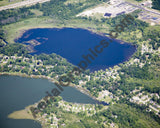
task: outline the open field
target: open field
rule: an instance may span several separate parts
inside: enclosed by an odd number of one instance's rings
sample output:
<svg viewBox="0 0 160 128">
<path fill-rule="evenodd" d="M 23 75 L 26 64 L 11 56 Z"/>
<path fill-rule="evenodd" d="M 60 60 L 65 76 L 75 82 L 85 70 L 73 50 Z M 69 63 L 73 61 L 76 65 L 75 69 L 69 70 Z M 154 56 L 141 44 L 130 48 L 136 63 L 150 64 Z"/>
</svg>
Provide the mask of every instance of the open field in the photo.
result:
<svg viewBox="0 0 160 128">
<path fill-rule="evenodd" d="M 127 13 L 125 14 L 130 13 L 138 9 L 138 8 L 132 6 L 127 3 L 123 0 L 110 0 L 110 2 L 108 2 L 105 4 L 98 5 L 97 7 L 91 9 L 87 9 L 87 10 L 77 15 L 78 16 L 93 16 L 97 13 L 98 13 L 103 16 L 106 14 L 104 13 L 108 13 L 112 15 L 106 16 L 104 17 L 109 17 L 117 17 L 115 16 L 120 15 L 125 13 Z"/>
<path fill-rule="evenodd" d="M 33 28 L 49 28 L 53 27 L 53 23 L 52 19 L 46 18 L 31 18 L 33 19 L 29 19 L 22 21 L 18 22 L 8 25 L 7 25 L 3 27 L 6 32 L 6 36 L 7 42 L 12 43 L 14 43 L 14 39 L 19 38 L 17 37 L 21 36 L 22 33 L 26 31 L 24 30 L 27 30 Z M 50 21 L 52 23 L 49 23 Z M 46 23 L 47 21 L 48 23 Z"/>
<path fill-rule="evenodd" d="M 7 118 L 16 119 L 30 119 L 34 120 L 33 116 L 30 114 L 28 112 L 30 106 L 26 107 L 25 109 L 17 111 L 15 111 L 7 116 L 9 117 Z"/>
<path fill-rule="evenodd" d="M 15 39 L 21 36 L 26 30 L 34 28 L 60 28 L 67 27 L 78 28 L 82 28 L 90 30 L 94 32 L 101 33 L 108 33 L 109 31 L 108 26 L 105 24 L 99 24 L 95 25 L 95 23 L 91 21 L 87 21 L 82 19 L 75 19 L 63 21 L 57 20 L 59 19 L 54 19 L 47 17 L 41 17 L 39 18 L 32 18 L 21 21 L 11 24 L 3 26 L 3 30 L 4 29 L 6 34 L 5 37 L 6 37 L 6 41 L 10 43 L 14 43 L 14 39 Z M 97 30 L 98 28 L 102 29 L 98 31 Z"/>
<path fill-rule="evenodd" d="M 4 6 L 2 4 L 2 7 L 0 7 L 0 11 L 3 10 L 14 8 L 25 6 L 33 5 L 33 4 L 46 2 L 47 1 L 51 1 L 49 0 L 28 0 L 24 1 L 18 0 L 22 2 L 16 2 L 18 3 L 11 4 Z"/>
<path fill-rule="evenodd" d="M 11 2 L 8 1 L 10 0 L 1 0 L 0 3 L 0 7 L 3 6 L 10 5 L 8 4 L 12 4 L 23 1 L 25 0 L 11 0 Z"/>
</svg>

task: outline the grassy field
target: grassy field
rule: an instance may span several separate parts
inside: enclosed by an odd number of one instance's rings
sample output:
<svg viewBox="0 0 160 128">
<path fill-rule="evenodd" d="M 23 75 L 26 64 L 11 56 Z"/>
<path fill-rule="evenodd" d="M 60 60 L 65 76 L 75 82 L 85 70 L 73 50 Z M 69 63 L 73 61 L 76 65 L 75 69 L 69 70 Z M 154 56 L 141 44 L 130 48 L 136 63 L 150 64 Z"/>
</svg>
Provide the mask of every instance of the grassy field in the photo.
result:
<svg viewBox="0 0 160 128">
<path fill-rule="evenodd" d="M 26 30 L 34 28 L 61 28 L 65 27 L 80 28 L 88 29 L 94 32 L 104 33 L 108 33 L 109 31 L 108 27 L 110 26 L 108 25 L 104 23 L 104 24 L 97 22 L 95 24 L 95 20 L 88 20 L 80 18 L 74 17 L 74 19 L 64 20 L 60 20 L 54 17 L 54 18 L 49 17 L 45 16 L 41 16 L 43 15 L 43 12 L 36 9 L 31 9 L 30 11 L 35 14 L 35 17 L 33 18 L 23 19 L 15 23 L 9 24 L 2 27 L 5 32 L 5 36 L 4 36 L 7 42 L 12 43 L 14 43 L 14 39 L 15 39 L 21 36 Z M 84 4 L 86 0 L 69 0 L 64 4 L 75 3 L 79 2 L 83 4 L 82 6 L 85 6 L 85 4 Z M 101 16 L 97 15 L 95 18 L 99 20 L 100 20 Z"/>
<path fill-rule="evenodd" d="M 5 35 L 8 42 L 10 43 L 14 43 L 14 39 L 19 37 L 24 31 L 32 28 L 50 28 L 55 26 L 52 24 L 56 23 L 56 20 L 51 19 L 47 17 L 42 17 L 44 18 L 33 18 L 18 22 L 14 23 L 9 25 L 3 26 L 4 31 L 5 29 L 6 34 L 7 35 Z"/>
<path fill-rule="evenodd" d="M 29 109 L 29 106 L 25 108 L 25 109 L 17 111 L 15 111 L 7 116 L 9 117 L 7 118 L 16 119 L 30 119 L 34 120 L 33 116 L 27 112 L 27 109 Z"/>
<path fill-rule="evenodd" d="M 11 3 L 10 1 L 9 3 L 10 0 L 0 0 L 0 7 L 3 6 L 16 3 L 18 2 L 25 1 L 23 0 L 11 0 Z"/>
<path fill-rule="evenodd" d="M 4 31 L 5 29 L 6 36 L 5 34 L 6 40 L 6 41 L 10 43 L 14 43 L 14 39 L 18 38 L 19 37 L 27 30 L 33 28 L 60 28 L 67 27 L 78 28 L 82 28 L 87 29 L 92 28 L 93 33 L 94 32 L 96 32 L 103 33 L 101 32 L 107 33 L 109 31 L 107 27 L 107 25 L 103 24 L 96 24 L 92 21 L 90 21 L 82 19 L 78 19 L 66 20 L 62 21 L 57 19 L 53 19 L 49 17 L 40 17 L 36 18 L 32 18 L 21 21 L 7 25 L 3 26 Z M 39 12 L 35 12 L 39 14 L 41 13 Z M 36 11 L 35 9 L 34 11 Z"/>
</svg>

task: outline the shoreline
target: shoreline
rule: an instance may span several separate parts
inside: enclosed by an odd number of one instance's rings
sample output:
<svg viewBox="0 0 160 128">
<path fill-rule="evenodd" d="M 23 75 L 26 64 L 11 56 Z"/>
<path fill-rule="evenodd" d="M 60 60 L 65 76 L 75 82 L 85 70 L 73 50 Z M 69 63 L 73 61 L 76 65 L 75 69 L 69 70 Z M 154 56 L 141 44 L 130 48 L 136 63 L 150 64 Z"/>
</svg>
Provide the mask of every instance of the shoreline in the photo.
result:
<svg viewBox="0 0 160 128">
<path fill-rule="evenodd" d="M 20 21 L 18 22 L 11 24 L 11 26 L 10 27 L 14 29 L 15 29 L 13 34 L 13 32 L 10 33 L 10 30 L 8 29 L 5 31 L 9 31 L 10 34 L 7 37 L 11 35 L 14 35 L 15 32 L 17 34 L 13 37 L 12 37 L 8 39 L 12 42 L 10 43 L 15 43 L 15 39 L 16 40 L 22 36 L 26 31 L 33 29 L 55 29 L 53 28 L 58 29 L 70 28 L 79 29 L 83 29 L 87 30 L 93 34 L 97 34 L 103 37 L 107 37 L 109 40 L 112 39 L 112 37 L 111 39 L 108 32 L 110 31 L 107 29 L 106 29 L 108 34 L 106 36 L 106 32 L 101 32 L 101 30 L 97 30 L 97 26 L 80 26 L 82 25 L 77 26 L 77 24 L 69 23 L 68 23 L 65 25 L 59 23 L 57 24 L 43 24 L 43 23 L 32 25 L 33 26 L 27 25 L 30 23 L 24 24 L 26 27 L 22 26 L 17 28 L 13 28 L 13 26 L 12 25 L 16 24 L 19 25 L 17 24 L 22 24 L 22 22 Z M 40 22 L 51 19 L 48 17 L 42 17 L 37 19 L 35 20 L 37 20 Z M 133 44 L 132 43 L 126 42 L 122 40 L 116 38 L 112 40 L 117 40 L 119 43 L 122 42 L 129 44 Z M 29 22 L 33 19 L 34 22 L 35 19 L 34 18 L 31 18 L 23 21 L 27 21 Z M 2 29 L 7 29 L 5 28 L 9 25 L 4 25 L 6 26 Z M 71 20 L 72 21 L 68 20 L 70 21 L 67 20 L 66 22 L 73 21 Z M 87 25 L 87 20 L 86 23 Z M 51 20 L 53 20 L 52 18 Z"/>
<path fill-rule="evenodd" d="M 0 76 L 5 75 L 13 76 L 17 76 L 27 78 L 42 79 L 46 79 L 53 83 L 54 84 L 58 82 L 58 81 L 52 78 L 46 77 L 48 76 L 36 75 L 38 76 L 34 75 L 30 75 L 30 76 L 25 74 L 19 73 L 14 73 L 0 72 Z M 80 86 L 79 87 L 75 86 L 77 85 L 71 84 L 69 86 L 74 88 L 81 92 L 82 93 L 88 96 L 94 100 L 101 102 L 97 99 L 97 98 L 91 95 L 88 91 L 88 90 L 85 89 Z"/>
<path fill-rule="evenodd" d="M 33 105 L 30 105 L 28 106 L 23 109 L 16 111 L 14 111 L 7 116 L 8 118 L 13 119 L 28 119 L 32 120 L 37 121 L 37 120 L 33 118 L 32 113 L 31 115 L 28 111 L 30 107 L 31 106 Z"/>
<path fill-rule="evenodd" d="M 7 115 L 7 118 L 11 119 L 22 120 L 30 120 L 35 121 L 40 124 L 42 128 L 44 128 L 44 127 L 41 121 L 34 118 L 30 112 L 29 113 L 29 108 L 34 105 L 30 105 L 28 106 L 23 109 L 17 111 L 13 111 L 13 112 Z"/>
<path fill-rule="evenodd" d="M 16 38 L 11 41 L 14 41 L 16 44 L 15 40 L 17 40 L 21 37 L 22 37 L 23 34 L 28 31 L 34 29 L 63 29 L 67 28 L 76 29 L 80 29 L 89 31 L 91 34 L 95 34 L 99 35 L 103 37 L 107 37 L 109 40 L 112 39 L 117 41 L 118 43 L 123 44 L 128 44 L 132 45 L 137 48 L 137 45 L 133 45 L 133 43 L 130 43 L 117 38 L 111 38 L 108 33 L 108 36 L 104 35 L 106 34 L 102 32 L 98 32 L 95 28 L 90 28 L 86 27 L 82 28 L 83 27 L 68 26 L 59 27 L 57 26 L 47 27 L 43 26 L 39 27 L 41 26 L 36 26 L 34 27 L 30 27 L 26 29 L 23 29 L 23 28 L 19 30 L 19 33 L 18 33 Z"/>
<path fill-rule="evenodd" d="M 43 27 L 32 27 L 27 29 L 23 29 L 19 30 L 20 32 L 20 34 L 18 34 L 18 38 L 17 36 L 13 41 L 16 43 L 18 43 L 14 41 L 17 40 L 26 32 L 33 29 L 62 29 L 66 28 L 77 29 L 87 30 L 88 31 L 92 34 L 96 34 L 109 39 L 110 41 L 110 39 L 114 40 L 118 43 L 123 45 L 124 44 L 130 45 L 134 47 L 135 49 L 132 55 L 129 57 L 124 61 L 112 66 L 109 66 L 112 68 L 117 65 L 121 64 L 130 60 L 137 51 L 138 45 L 136 45 L 130 42 L 130 43 L 116 38 L 112 38 L 108 35 L 107 37 L 105 34 L 106 33 L 99 32 L 95 30 L 97 29 L 93 28 L 87 28 L 89 27 L 85 28 L 75 27 L 71 26 L 73 27 L 70 26 L 66 27 L 67 26 L 63 27 L 57 27 L 59 26 L 55 27 L 47 27 L 41 26 Z M 28 45 L 32 47 L 30 47 L 31 52 L 28 52 L 31 54 L 35 52 L 35 51 L 34 47 L 36 46 L 31 46 L 30 44 Z M 109 67 L 105 69 L 101 69 L 104 70 L 105 70 L 109 68 Z M 40 44 L 42 43 L 38 44 L 38 45 L 42 45 Z M 55 54 L 57 54 L 56 52 Z M 94 70 L 93 72 L 95 72 Z"/>
<path fill-rule="evenodd" d="M 73 25 L 67 24 L 69 25 L 63 26 L 58 26 L 58 25 L 46 27 L 47 26 L 29 26 L 26 28 L 21 28 L 16 30 L 18 30 L 17 37 L 12 40 L 13 41 L 17 40 L 19 38 L 26 32 L 33 29 L 62 29 L 66 28 L 79 29 L 83 29 L 88 31 L 92 34 L 97 34 L 103 37 L 108 37 L 106 38 L 111 39 L 110 37 L 105 35 L 105 33 L 101 32 L 99 32 L 95 29 L 97 28 L 85 27 L 77 27 Z M 10 75 L 23 77 L 32 78 L 47 79 L 53 83 L 56 84 L 54 83 L 59 82 L 55 79 L 47 77 L 49 76 L 37 75 L 28 75 L 21 73 L 12 73 L 4 72 L 0 72 L 0 75 Z M 93 99 L 99 101 L 99 102 L 101 101 L 97 98 L 91 95 L 89 91 L 79 85 L 80 86 L 73 85 L 75 84 L 71 84 L 68 86 L 76 88 L 78 91 L 82 92 L 82 93 L 87 95 Z M 118 43 L 127 44 L 131 45 L 136 48 L 133 54 L 124 61 L 110 67 L 112 68 L 117 65 L 122 64 L 125 62 L 129 61 L 137 51 L 137 46 L 138 48 L 137 44 L 136 46 L 131 43 L 126 42 L 119 39 L 114 39 L 112 40 L 117 40 Z M 109 67 L 103 70 L 102 68 L 103 71 L 109 68 Z"/>
<path fill-rule="evenodd" d="M 68 28 L 79 29 L 83 29 L 88 31 L 92 34 L 97 34 L 103 37 L 108 37 L 106 38 L 111 39 L 110 37 L 105 35 L 105 33 L 99 32 L 95 29 L 97 28 L 81 27 L 77 27 L 73 25 L 67 24 L 69 25 L 63 26 L 57 26 L 59 25 L 51 26 L 44 26 L 46 25 L 38 26 L 29 26 L 26 28 L 20 28 L 16 30 L 18 30 L 16 38 L 12 39 L 12 40 L 15 44 L 15 40 L 19 39 L 24 33 L 32 29 L 61 29 Z M 4 72 L 0 72 L 0 76 L 3 75 L 17 76 L 22 77 L 28 78 L 41 79 L 46 79 L 55 84 L 57 82 L 59 82 L 55 79 L 51 78 L 47 76 L 39 75 L 29 75 L 21 73 L 14 73 Z M 70 84 L 69 86 L 74 88 L 81 92 L 82 93 L 97 101 L 97 103 L 99 103 L 102 101 L 97 98 L 91 95 L 89 91 L 84 88 L 80 85 L 77 86 L 73 84 Z M 14 118 L 17 119 L 15 116 L 20 113 L 26 114 L 27 112 L 26 107 L 25 109 L 17 111 L 15 111 L 12 113 L 8 115 L 8 117 L 14 119 Z M 117 43 L 129 44 L 134 46 L 133 43 L 129 43 L 116 38 L 117 39 L 113 39 L 113 40 L 117 40 L 119 42 Z M 134 51 L 133 55 L 128 58 L 123 62 L 121 63 L 123 63 L 130 60 L 137 51 L 137 47 L 139 46 L 136 46 L 136 50 Z M 28 119 L 35 120 L 32 116 L 31 118 L 32 115 L 28 113 L 31 116 L 26 118 Z M 18 119 L 25 119 L 22 117 L 20 115 Z M 121 64 L 120 62 L 119 64 L 115 64 L 117 65 Z M 111 67 L 112 69 L 115 65 Z M 41 122 L 40 124 L 42 125 Z"/>
<path fill-rule="evenodd" d="M 26 29 L 22 28 L 18 29 L 19 32 L 18 32 L 17 36 L 13 41 L 17 40 L 19 38 L 26 32 L 33 29 L 62 29 L 66 28 L 79 29 L 83 29 L 88 31 L 92 34 L 97 34 L 103 37 L 107 37 L 108 39 L 112 39 L 108 36 L 104 35 L 106 33 L 99 32 L 95 30 L 97 29 L 88 27 L 86 28 L 87 27 L 82 28 L 73 26 L 67 26 L 69 27 L 63 26 L 64 27 L 60 26 L 58 28 L 57 24 L 55 28 L 55 26 L 48 27 L 44 26 L 34 26 L 33 28 L 33 26 Z M 23 77 L 32 78 L 47 79 L 53 83 L 56 84 L 54 83 L 59 82 L 55 79 L 47 77 L 49 76 L 37 75 L 29 75 L 21 73 L 14 73 L 4 72 L 0 72 L 0 75 L 10 75 Z M 112 68 L 117 65 L 122 64 L 125 62 L 129 61 L 137 51 L 137 47 L 138 47 L 137 45 L 133 45 L 133 43 L 129 43 L 121 40 L 119 39 L 114 39 L 112 40 L 117 40 L 118 43 L 127 44 L 131 45 L 136 48 L 133 54 L 124 61 L 110 67 Z M 76 89 L 84 94 L 88 95 L 90 97 L 95 100 L 100 101 L 100 100 L 95 97 L 91 95 L 89 91 L 80 86 L 77 86 L 73 84 L 68 85 L 71 87 L 77 88 Z M 109 67 L 103 70 L 102 68 L 103 71 L 109 68 Z"/>
<path fill-rule="evenodd" d="M 90 34 L 98 34 L 98 35 L 106 37 L 110 39 L 110 37 L 103 35 L 105 34 L 97 31 L 93 31 L 95 30 L 95 28 L 91 28 L 93 29 L 86 27 L 88 28 L 83 28 L 72 26 L 67 26 L 69 27 L 65 26 L 61 27 L 56 26 L 48 27 L 43 26 L 39 27 L 40 26 L 36 26 L 34 27 L 30 27 L 26 29 L 23 29 L 23 28 L 17 31 L 19 31 L 19 33 L 18 33 L 16 38 L 11 41 L 14 41 L 16 44 L 15 40 L 19 39 L 24 33 L 30 30 L 35 29 L 63 29 L 68 28 L 77 29 L 81 29 L 88 30 L 88 31 L 92 33 Z"/>
</svg>

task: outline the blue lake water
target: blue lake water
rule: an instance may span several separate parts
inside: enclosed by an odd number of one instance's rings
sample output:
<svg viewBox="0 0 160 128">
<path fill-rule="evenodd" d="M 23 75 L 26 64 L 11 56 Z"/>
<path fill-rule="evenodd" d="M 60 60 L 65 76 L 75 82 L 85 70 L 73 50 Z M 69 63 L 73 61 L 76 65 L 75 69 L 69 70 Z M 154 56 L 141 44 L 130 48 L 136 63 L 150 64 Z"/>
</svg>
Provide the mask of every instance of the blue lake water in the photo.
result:
<svg viewBox="0 0 160 128">
<path fill-rule="evenodd" d="M 50 94 L 53 88 L 57 88 L 58 89 L 54 84 L 46 79 L 39 79 L 27 78 L 15 76 L 2 75 L 4 76 L 0 76 L 0 128 L 41 128 L 40 124 L 32 120 L 23 120 L 25 119 L 19 120 L 11 119 L 7 118 L 8 115 L 15 111 L 17 111 L 23 109 L 27 106 L 35 103 L 42 99 L 42 98 L 46 96 L 46 92 L 47 90 Z M 98 102 L 94 100 L 88 96 L 80 92 L 76 89 L 72 87 L 67 87 L 61 92 L 60 96 L 62 96 L 64 100 L 69 102 L 84 103 L 89 103 L 94 104 Z"/>
<path fill-rule="evenodd" d="M 103 52 L 102 52 L 95 57 L 88 49 L 90 49 L 94 50 L 95 46 L 99 45 L 101 40 L 105 40 L 109 42 L 109 38 L 108 37 L 96 34 L 84 29 L 65 28 L 61 29 L 55 28 L 49 29 L 51 28 L 47 28 L 43 29 L 31 29 L 27 31 L 23 34 L 21 38 L 15 41 L 21 43 L 26 43 L 26 41 L 35 40 L 41 43 L 41 44 L 34 47 L 34 49 L 37 51 L 31 54 L 39 54 L 44 53 L 48 54 L 55 53 L 65 58 L 70 62 L 75 65 L 77 65 L 83 60 L 87 61 L 82 57 L 82 55 L 86 55 L 85 56 L 89 54 L 93 56 L 94 60 L 90 58 L 91 64 L 87 63 L 88 65 L 87 69 L 89 69 L 93 71 L 101 69 L 105 69 L 113 66 L 123 62 L 129 59 L 136 49 L 133 45 L 125 43 L 120 45 L 120 41 L 115 40 L 114 39 L 112 43 L 109 43 L 109 46 L 103 49 Z"/>
<path fill-rule="evenodd" d="M 55 53 L 65 58 L 70 62 L 75 65 L 85 59 L 81 56 L 84 55 L 90 54 L 93 56 L 88 49 L 94 50 L 95 47 L 100 44 L 100 41 L 103 40 L 109 41 L 109 38 L 96 34 L 84 29 L 79 29 L 67 28 L 59 29 L 53 28 L 55 29 L 51 29 L 45 28 L 47 29 L 32 29 L 25 32 L 16 42 L 23 43 L 27 43 L 27 41 L 34 40 L 40 42 L 40 45 L 35 46 L 34 49 L 36 50 L 33 54 L 39 54 L 44 53 L 48 54 Z M 38 101 L 46 95 L 44 91 L 51 91 L 55 86 L 54 84 L 45 79 L 38 79 L 26 78 L 14 76 L 8 76 L 2 75 L 4 76 L 0 76 L 0 128 L 41 128 L 40 124 L 34 121 L 30 120 L 19 120 L 7 119 L 7 115 L 15 111 L 23 109 L 27 106 L 34 103 Z M 120 42 L 114 39 L 113 42 L 99 54 L 97 52 L 97 57 L 94 56 L 94 60 L 90 59 L 91 63 L 87 67 L 92 71 L 103 69 L 110 67 L 123 62 L 127 60 L 134 53 L 136 49 L 135 47 L 131 45 L 126 43 L 121 45 Z M 86 95 L 71 87 L 66 87 L 60 95 L 62 96 L 64 100 L 71 102 L 86 103 L 91 103 L 95 104 L 97 102 Z"/>
</svg>

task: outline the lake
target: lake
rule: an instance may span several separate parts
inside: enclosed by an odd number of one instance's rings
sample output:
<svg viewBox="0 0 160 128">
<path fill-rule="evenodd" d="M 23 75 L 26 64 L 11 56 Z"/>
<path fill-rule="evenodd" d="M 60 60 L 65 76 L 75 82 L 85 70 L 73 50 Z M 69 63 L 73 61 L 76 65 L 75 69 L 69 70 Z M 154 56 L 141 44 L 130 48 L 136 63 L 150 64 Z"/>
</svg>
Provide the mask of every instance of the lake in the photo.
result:
<svg viewBox="0 0 160 128">
<path fill-rule="evenodd" d="M 34 40 L 39 42 L 41 44 L 34 46 L 35 52 L 30 54 L 33 54 L 31 55 L 44 53 L 48 54 L 55 53 L 65 58 L 71 63 L 77 66 L 79 62 L 83 60 L 82 55 L 86 55 L 91 54 L 89 50 L 88 51 L 89 48 L 94 49 L 95 46 L 99 45 L 101 40 L 105 40 L 108 41 L 109 39 L 108 37 L 100 35 L 97 34 L 87 30 L 78 28 L 77 29 L 73 28 L 64 28 L 60 29 L 56 28 L 40 28 L 36 29 L 31 29 L 25 32 L 19 39 L 15 40 L 15 41 L 19 43 L 23 43 L 27 44 L 28 41 Z M 92 71 L 100 70 L 101 69 L 105 70 L 106 68 L 114 66 L 127 60 L 131 57 L 136 50 L 136 47 L 130 44 L 126 43 L 121 44 L 119 40 L 113 40 L 113 42 L 109 44 L 109 46 L 103 50 L 103 52 L 99 54 L 95 58 L 95 60 L 91 60 L 91 64 L 88 65 L 88 69 Z"/>
<path fill-rule="evenodd" d="M 51 92 L 52 89 L 57 87 L 54 84 L 46 79 L 39 79 L 27 78 L 15 76 L 2 75 L 1 77 L 0 75 L 0 128 L 41 128 L 40 124 L 32 120 L 27 120 L 21 119 L 23 120 L 8 119 L 7 116 L 14 111 L 17 111 L 23 109 L 27 106 L 35 103 L 42 99 L 42 98 L 46 96 L 45 92 L 47 91 Z M 84 103 L 89 103 L 94 104 L 97 102 L 88 96 L 80 92 L 76 89 L 72 87 L 66 87 L 63 92 L 61 92 L 60 96 L 62 96 L 65 101 L 71 102 Z"/>
<path fill-rule="evenodd" d="M 48 27 L 44 29 L 31 29 L 25 32 L 20 38 L 15 41 L 21 43 L 28 44 L 28 42 L 33 41 L 36 45 L 34 48 L 35 52 L 31 53 L 32 55 L 44 53 L 48 54 L 55 53 L 67 59 L 72 64 L 76 65 L 83 60 L 82 55 L 86 55 L 91 54 L 88 49 L 94 49 L 95 46 L 99 45 L 101 40 L 105 40 L 107 41 L 110 39 L 108 37 L 96 34 L 84 29 L 64 28 L 60 29 L 56 28 L 49 29 Z M 10 76 L 4 75 L 0 77 L 0 128 L 41 128 L 40 124 L 32 120 L 20 120 L 8 119 L 7 116 L 14 111 L 17 111 L 23 109 L 28 105 L 33 104 L 41 99 L 46 96 L 45 92 L 50 91 L 57 86 L 45 79 L 40 79 L 26 78 L 15 76 Z M 123 62 L 129 59 L 136 49 L 133 45 L 126 43 L 121 44 L 120 41 L 114 40 L 108 47 L 104 49 L 102 53 L 98 54 L 95 60 L 91 60 L 91 64 L 87 67 L 92 71 L 100 70 L 101 69 L 105 70 L 106 68 L 111 67 L 118 64 Z M 94 104 L 98 102 L 88 96 L 71 87 L 66 87 L 60 95 L 62 96 L 64 100 L 70 102 L 85 103 L 89 103 Z"/>
</svg>

